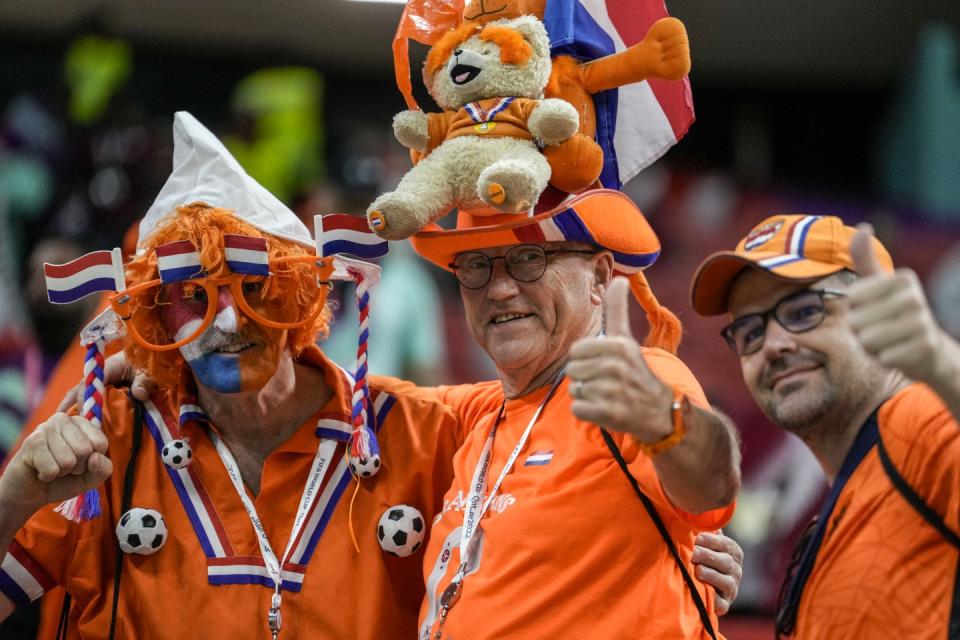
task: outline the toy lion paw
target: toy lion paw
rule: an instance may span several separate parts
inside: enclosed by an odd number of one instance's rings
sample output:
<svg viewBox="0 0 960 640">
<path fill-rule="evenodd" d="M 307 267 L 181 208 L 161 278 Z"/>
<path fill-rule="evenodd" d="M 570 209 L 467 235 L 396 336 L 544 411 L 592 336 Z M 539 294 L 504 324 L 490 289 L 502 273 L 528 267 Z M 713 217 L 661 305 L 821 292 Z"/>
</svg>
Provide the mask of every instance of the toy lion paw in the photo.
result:
<svg viewBox="0 0 960 640">
<path fill-rule="evenodd" d="M 489 205 L 505 213 L 517 213 L 528 209 L 533 206 L 546 185 L 546 180 L 539 179 L 528 163 L 514 160 L 501 160 L 489 166 L 482 171 L 478 179 L 477 192 L 481 199 Z"/>
<path fill-rule="evenodd" d="M 415 198 L 407 194 L 394 191 L 382 195 L 375 200 L 367 210 L 367 219 L 372 231 L 381 238 L 389 240 L 397 240 L 406 238 L 417 232 L 428 220 L 423 214 Z"/>
<path fill-rule="evenodd" d="M 686 30 L 682 22 L 676 18 L 668 17 L 656 21 L 650 28 L 644 38 L 638 46 L 647 51 L 650 67 L 648 75 L 669 80 L 677 80 L 689 73 L 691 64 L 688 39 Z"/>
<path fill-rule="evenodd" d="M 541 100 L 539 105 L 534 109 L 529 118 L 528 125 L 531 134 L 545 145 L 557 145 L 571 138 L 577 131 L 579 127 L 579 116 L 576 108 L 564 100 L 552 98 Z"/>
<path fill-rule="evenodd" d="M 393 121 L 393 129 L 396 139 L 405 147 L 419 151 L 425 151 L 428 143 L 428 117 L 424 112 L 417 110 L 407 110 L 395 114 Z"/>
</svg>

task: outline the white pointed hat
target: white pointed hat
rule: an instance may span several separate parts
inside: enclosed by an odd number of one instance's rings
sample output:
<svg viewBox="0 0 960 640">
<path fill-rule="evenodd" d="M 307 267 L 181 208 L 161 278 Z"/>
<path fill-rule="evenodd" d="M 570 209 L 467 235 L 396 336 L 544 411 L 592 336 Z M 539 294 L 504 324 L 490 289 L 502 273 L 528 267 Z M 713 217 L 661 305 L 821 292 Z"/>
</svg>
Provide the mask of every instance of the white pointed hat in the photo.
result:
<svg viewBox="0 0 960 640">
<path fill-rule="evenodd" d="M 216 207 L 233 210 L 238 217 L 264 233 L 314 248 L 314 242 L 308 229 L 289 208 L 250 176 L 246 172 L 220 141 L 190 113 L 182 111 L 175 113 L 173 129 L 174 142 L 173 171 L 139 225 L 139 236 L 141 242 L 149 237 L 163 219 L 173 214 L 177 207 L 200 201 Z"/>
</svg>

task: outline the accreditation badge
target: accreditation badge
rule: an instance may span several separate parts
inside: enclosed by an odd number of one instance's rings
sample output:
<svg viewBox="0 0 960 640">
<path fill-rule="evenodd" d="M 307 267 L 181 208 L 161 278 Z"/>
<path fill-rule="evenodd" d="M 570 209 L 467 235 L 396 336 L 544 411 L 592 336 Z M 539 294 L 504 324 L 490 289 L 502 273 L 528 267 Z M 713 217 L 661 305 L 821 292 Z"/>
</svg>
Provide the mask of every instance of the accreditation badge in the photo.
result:
<svg viewBox="0 0 960 640">
<path fill-rule="evenodd" d="M 481 122 L 473 125 L 473 130 L 478 134 L 485 134 L 493 131 L 496 127 L 496 122 Z"/>
</svg>

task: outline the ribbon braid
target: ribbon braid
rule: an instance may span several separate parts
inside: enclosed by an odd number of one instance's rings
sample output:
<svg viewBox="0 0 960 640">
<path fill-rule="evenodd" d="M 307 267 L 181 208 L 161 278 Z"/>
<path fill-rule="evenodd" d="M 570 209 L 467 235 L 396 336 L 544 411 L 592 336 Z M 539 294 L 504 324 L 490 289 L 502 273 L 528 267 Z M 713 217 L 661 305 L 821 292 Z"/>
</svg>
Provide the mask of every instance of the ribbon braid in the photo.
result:
<svg viewBox="0 0 960 640">
<path fill-rule="evenodd" d="M 105 398 L 103 340 L 99 339 L 88 344 L 84 364 L 84 396 L 82 416 L 98 428 L 102 426 L 103 404 Z M 67 519 L 76 522 L 88 521 L 100 516 L 101 508 L 98 489 L 90 489 L 84 493 L 59 504 L 54 510 Z"/>
<path fill-rule="evenodd" d="M 357 271 L 350 271 L 355 283 L 359 320 L 359 333 L 353 392 L 352 424 L 353 430 L 350 442 L 350 456 L 363 460 L 379 454 L 379 447 L 375 434 L 367 425 L 368 412 L 372 410 L 367 382 L 367 357 L 369 333 L 369 286 L 363 275 Z"/>
</svg>

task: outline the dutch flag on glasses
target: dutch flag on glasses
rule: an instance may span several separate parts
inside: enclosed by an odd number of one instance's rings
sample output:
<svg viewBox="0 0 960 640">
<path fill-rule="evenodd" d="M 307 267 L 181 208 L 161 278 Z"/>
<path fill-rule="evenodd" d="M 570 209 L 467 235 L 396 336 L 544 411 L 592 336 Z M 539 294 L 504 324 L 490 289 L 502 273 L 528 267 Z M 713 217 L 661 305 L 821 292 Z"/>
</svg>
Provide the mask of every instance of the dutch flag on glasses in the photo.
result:
<svg viewBox="0 0 960 640">
<path fill-rule="evenodd" d="M 234 273 L 269 276 L 269 256 L 266 243 L 266 239 L 262 238 L 231 234 L 224 234 L 224 250 L 225 258 L 228 268 Z"/>
<path fill-rule="evenodd" d="M 157 261 L 161 282 L 165 284 L 181 281 L 200 276 L 202 272 L 202 266 L 199 255 L 194 244 L 189 239 L 160 245 L 156 248 Z"/>
<path fill-rule="evenodd" d="M 322 255 L 324 257 L 336 254 L 347 254 L 366 259 L 381 257 L 387 253 L 389 249 L 388 242 L 379 238 L 370 230 L 367 221 L 363 218 L 346 214 L 330 214 L 322 216 L 316 216 L 322 219 L 318 226 L 322 235 L 321 239 Z"/>
<path fill-rule="evenodd" d="M 48 299 L 51 303 L 60 304 L 71 303 L 95 292 L 104 291 L 119 291 L 125 288 L 123 277 L 122 259 L 118 248 L 111 251 L 98 251 L 87 254 L 70 262 L 60 265 L 45 263 L 44 270 Z"/>
</svg>

